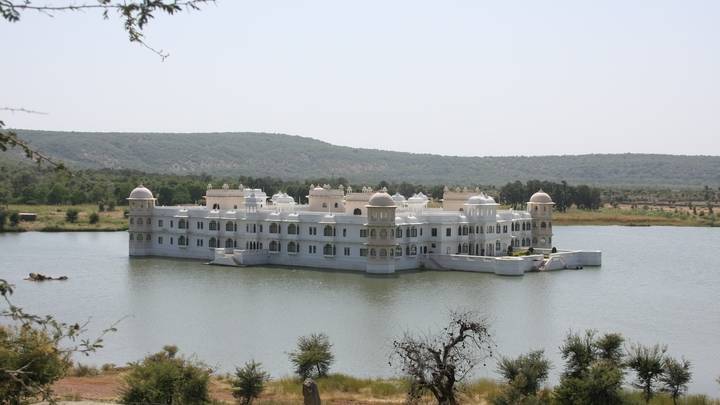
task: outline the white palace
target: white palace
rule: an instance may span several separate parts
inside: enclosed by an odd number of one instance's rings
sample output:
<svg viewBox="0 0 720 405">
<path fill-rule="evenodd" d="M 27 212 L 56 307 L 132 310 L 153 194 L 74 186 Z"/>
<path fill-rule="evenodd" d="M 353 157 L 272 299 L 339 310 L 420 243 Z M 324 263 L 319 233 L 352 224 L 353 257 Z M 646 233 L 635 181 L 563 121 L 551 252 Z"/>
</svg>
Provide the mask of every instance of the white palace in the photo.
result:
<svg viewBox="0 0 720 405">
<path fill-rule="evenodd" d="M 466 189 L 445 190 L 441 208 L 428 208 L 429 198 L 421 193 L 406 198 L 400 194 L 390 195 L 384 190 L 375 193 L 370 187 L 355 192 L 349 187 L 311 186 L 306 205 L 297 204 L 288 194 L 278 193 L 270 198 L 260 189 L 222 187 L 218 189 L 208 185 L 204 206 L 157 206 L 153 193 L 142 185 L 131 191 L 129 198 L 129 256 L 159 256 L 208 260 L 214 264 L 237 266 L 258 265 L 280 265 L 351 270 L 382 274 L 393 273 L 398 270 L 427 269 L 489 272 L 506 275 L 520 275 L 533 270 L 550 270 L 600 264 L 601 254 L 597 251 L 560 251 L 553 248 L 552 214 L 554 204 L 550 196 L 541 190 L 531 197 L 524 211 L 502 210 L 492 197 Z M 533 254 L 514 256 L 513 252 L 527 251 L 532 246 Z"/>
</svg>

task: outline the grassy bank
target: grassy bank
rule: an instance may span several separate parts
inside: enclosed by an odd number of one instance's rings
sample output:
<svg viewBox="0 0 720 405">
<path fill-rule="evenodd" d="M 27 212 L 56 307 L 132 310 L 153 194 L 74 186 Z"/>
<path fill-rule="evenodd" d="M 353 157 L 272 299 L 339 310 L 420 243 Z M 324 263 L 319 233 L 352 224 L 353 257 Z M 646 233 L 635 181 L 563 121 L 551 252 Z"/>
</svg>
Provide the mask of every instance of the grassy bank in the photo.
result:
<svg viewBox="0 0 720 405">
<path fill-rule="evenodd" d="M 112 210 L 100 212 L 98 206 L 93 204 L 73 205 L 11 205 L 7 207 L 6 212 L 25 212 L 38 214 L 35 221 L 21 221 L 15 226 L 10 226 L 9 219 L 5 226 L 5 231 L 44 231 L 48 232 L 85 231 L 120 231 L 128 229 L 127 221 L 124 217 L 124 207 L 116 207 Z M 78 218 L 74 223 L 66 221 L 66 211 L 71 208 L 79 210 Z M 99 218 L 98 222 L 94 224 L 89 223 L 91 213 L 97 213 Z"/>
<path fill-rule="evenodd" d="M 616 208 L 605 207 L 595 211 L 570 209 L 565 212 L 558 212 L 554 214 L 554 224 L 559 225 L 615 225 L 638 226 L 720 226 L 720 219 L 711 214 L 697 215 L 684 210 L 676 211 L 658 207 L 650 207 L 646 209 Z"/>
<path fill-rule="evenodd" d="M 391 404 L 403 404 L 406 400 L 406 394 L 409 384 L 407 380 L 399 378 L 359 378 L 336 373 L 317 381 L 323 403 L 332 404 L 364 404 L 368 405 Z M 61 399 L 77 401 L 84 400 L 115 401 L 122 386 L 122 376 L 125 371 L 120 368 L 102 372 L 96 369 L 66 377 L 55 384 L 54 390 Z M 261 405 L 284 405 L 302 403 L 302 394 L 301 379 L 287 377 L 268 381 L 261 397 L 253 403 Z M 503 389 L 502 384 L 489 379 L 480 379 L 460 386 L 460 402 L 464 404 L 489 404 L 492 397 Z M 211 378 L 210 389 L 212 398 L 219 403 L 236 403 L 232 395 L 231 387 L 227 376 L 215 376 Z M 688 395 L 681 398 L 677 403 L 683 405 L 720 405 L 720 401 L 701 395 Z M 639 392 L 626 390 L 624 397 L 627 404 L 645 404 Z M 671 405 L 673 400 L 664 394 L 660 394 L 651 400 L 651 405 Z M 421 404 L 434 404 L 434 399 L 429 396 L 422 399 Z"/>
</svg>

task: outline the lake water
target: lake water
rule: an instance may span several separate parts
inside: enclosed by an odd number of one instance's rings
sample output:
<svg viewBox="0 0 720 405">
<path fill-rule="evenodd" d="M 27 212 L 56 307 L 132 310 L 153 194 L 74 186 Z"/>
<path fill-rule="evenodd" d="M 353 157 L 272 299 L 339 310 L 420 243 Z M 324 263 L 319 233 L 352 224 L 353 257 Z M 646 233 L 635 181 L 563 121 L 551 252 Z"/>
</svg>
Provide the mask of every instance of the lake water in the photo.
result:
<svg viewBox="0 0 720 405">
<path fill-rule="evenodd" d="M 515 278 L 456 272 L 412 272 L 389 277 L 372 277 L 357 273 L 280 268 L 230 268 L 204 265 L 200 262 L 153 258 L 128 258 L 126 233 L 38 233 L 0 234 L 0 276 L 17 285 L 15 301 L 31 312 L 54 314 L 65 321 L 89 320 L 92 333 L 124 317 L 117 333 L 107 337 L 107 347 L 83 362 L 98 364 L 109 362 L 124 364 L 171 343 L 225 372 L 251 358 L 261 361 L 275 377 L 292 373 L 286 353 L 292 350 L 298 336 L 315 332 L 327 332 L 336 350 L 334 370 L 360 376 L 389 376 L 396 372 L 386 364 L 392 340 L 407 330 L 426 332 L 442 326 L 450 309 L 461 307 L 480 311 L 489 318 L 500 354 L 513 355 L 543 347 L 554 363 L 553 382 L 562 368 L 557 348 L 568 331 L 588 328 L 620 332 L 633 342 L 668 344 L 671 355 L 684 355 L 693 362 L 694 376 L 691 391 L 720 397 L 720 385 L 714 381 L 720 374 L 720 229 L 661 227 L 577 227 L 555 227 L 557 245 L 564 248 L 602 249 L 604 262 L 602 268 L 529 274 Z M 21 279 L 31 272 L 70 276 L 66 282 L 32 283 Z M 478 375 L 496 377 L 491 366 L 479 370 Z"/>
</svg>

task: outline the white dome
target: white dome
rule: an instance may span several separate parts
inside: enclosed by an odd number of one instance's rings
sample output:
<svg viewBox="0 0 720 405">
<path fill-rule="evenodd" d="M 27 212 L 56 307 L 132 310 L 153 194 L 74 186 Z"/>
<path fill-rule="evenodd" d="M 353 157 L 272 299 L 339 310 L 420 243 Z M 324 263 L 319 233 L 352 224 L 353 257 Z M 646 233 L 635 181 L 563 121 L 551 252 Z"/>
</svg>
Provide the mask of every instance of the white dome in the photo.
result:
<svg viewBox="0 0 720 405">
<path fill-rule="evenodd" d="M 410 202 L 424 203 L 428 201 L 428 197 L 426 196 L 421 192 L 416 194 L 415 194 L 407 200 Z"/>
<path fill-rule="evenodd" d="M 471 196 L 467 201 L 467 205 L 479 205 L 496 204 L 496 203 L 493 197 L 483 194 L 477 194 L 479 195 Z"/>
<path fill-rule="evenodd" d="M 373 195 L 368 202 L 368 206 L 379 207 L 396 207 L 395 201 L 393 199 L 388 193 L 384 192 L 378 192 Z"/>
<path fill-rule="evenodd" d="M 292 204 L 295 202 L 293 197 L 292 197 L 285 193 L 278 193 L 273 196 L 273 202 L 277 204 Z"/>
<path fill-rule="evenodd" d="M 129 196 L 129 199 L 152 199 L 154 198 L 152 192 L 141 184 L 141 185 L 132 190 Z"/>
<path fill-rule="evenodd" d="M 396 202 L 402 202 L 406 201 L 406 198 L 402 195 L 396 192 L 391 198 Z"/>
<path fill-rule="evenodd" d="M 533 203 L 553 203 L 553 202 L 550 196 L 541 189 L 539 191 L 532 195 L 529 201 Z"/>
</svg>

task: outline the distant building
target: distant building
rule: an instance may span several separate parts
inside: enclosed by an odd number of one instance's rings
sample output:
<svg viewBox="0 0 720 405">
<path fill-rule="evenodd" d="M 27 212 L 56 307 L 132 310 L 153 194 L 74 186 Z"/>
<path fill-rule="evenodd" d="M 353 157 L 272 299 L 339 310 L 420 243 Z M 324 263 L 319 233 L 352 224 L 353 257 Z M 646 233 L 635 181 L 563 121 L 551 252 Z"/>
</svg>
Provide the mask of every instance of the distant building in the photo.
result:
<svg viewBox="0 0 720 405">
<path fill-rule="evenodd" d="M 420 192 L 406 199 L 400 194 L 390 195 L 384 190 L 374 191 L 368 187 L 355 191 L 349 187 L 311 186 L 307 197 L 308 205 L 298 205 L 291 196 L 280 192 L 269 199 L 262 190 L 241 187 L 232 190 L 227 184 L 218 189 L 208 185 L 204 206 L 156 206 L 153 193 L 142 185 L 131 191 L 129 198 L 129 255 L 134 256 L 166 256 L 209 260 L 214 264 L 235 265 L 254 265 L 271 264 L 352 270 L 383 274 L 418 268 L 495 272 L 501 274 L 519 274 L 548 265 L 549 260 L 541 255 L 507 257 L 509 252 L 529 250 L 548 253 L 552 247 L 552 216 L 554 204 L 549 195 L 540 190 L 529 199 L 526 211 L 502 210 L 493 198 L 478 191 L 445 189 L 442 208 L 428 208 L 429 199 Z M 572 252 L 564 252 L 563 266 L 599 263 L 599 252 L 596 260 L 569 258 Z"/>
</svg>

